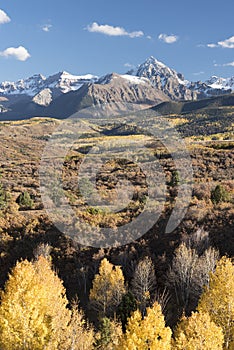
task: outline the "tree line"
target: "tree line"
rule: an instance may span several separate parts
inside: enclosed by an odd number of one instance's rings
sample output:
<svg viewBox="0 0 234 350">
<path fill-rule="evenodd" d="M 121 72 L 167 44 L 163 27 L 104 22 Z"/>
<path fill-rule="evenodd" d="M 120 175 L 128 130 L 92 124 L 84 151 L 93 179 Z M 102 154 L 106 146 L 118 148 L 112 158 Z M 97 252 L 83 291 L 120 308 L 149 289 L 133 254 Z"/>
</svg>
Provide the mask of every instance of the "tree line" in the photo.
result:
<svg viewBox="0 0 234 350">
<path fill-rule="evenodd" d="M 155 274 L 155 267 L 151 259 L 147 256 L 143 257 L 137 264 L 131 282 L 127 284 L 120 266 L 112 265 L 105 256 L 100 262 L 99 268 L 93 279 L 92 286 L 89 292 L 90 312 L 93 316 L 94 322 L 89 321 L 80 307 L 77 299 L 69 303 L 63 283 L 53 268 L 49 245 L 42 245 L 37 248 L 32 261 L 25 260 L 19 261 L 11 271 L 4 288 L 1 292 L 0 315 L 0 349 L 5 350 L 39 349 L 84 350 L 88 349 L 131 350 L 209 350 L 234 349 L 234 266 L 232 260 L 226 256 L 219 258 L 217 250 L 210 248 L 203 249 L 199 252 L 191 242 L 181 244 L 175 252 L 171 266 L 167 273 L 167 279 L 168 283 L 164 290 L 158 290 Z M 180 318 L 176 326 L 171 328 L 167 323 L 167 314 L 170 303 L 169 302 L 172 292 L 176 297 L 176 302 L 181 314 Z"/>
</svg>

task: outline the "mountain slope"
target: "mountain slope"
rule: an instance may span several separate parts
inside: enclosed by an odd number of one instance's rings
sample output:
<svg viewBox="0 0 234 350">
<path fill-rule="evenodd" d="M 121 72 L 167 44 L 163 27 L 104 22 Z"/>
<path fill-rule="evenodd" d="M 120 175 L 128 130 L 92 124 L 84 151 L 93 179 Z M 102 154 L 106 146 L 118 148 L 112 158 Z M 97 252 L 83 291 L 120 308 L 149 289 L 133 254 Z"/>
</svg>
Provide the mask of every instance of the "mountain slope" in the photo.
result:
<svg viewBox="0 0 234 350">
<path fill-rule="evenodd" d="M 34 96 L 42 91 L 46 89 L 50 89 L 53 94 L 58 95 L 71 91 L 78 90 L 83 84 L 92 82 L 97 81 L 98 77 L 90 74 L 82 75 L 73 75 L 67 72 L 63 71 L 50 76 L 47 78 L 40 74 L 37 74 L 24 80 L 24 79 L 19 80 L 16 82 L 11 82 L 5 81 L 0 84 L 0 95 L 12 95 L 25 94 L 30 96 Z"/>
<path fill-rule="evenodd" d="M 142 104 L 143 109 L 164 101 L 168 101 L 169 99 L 164 93 L 153 88 L 149 82 L 145 81 L 142 83 L 132 81 L 125 77 L 116 74 L 112 74 L 107 76 L 97 83 L 84 85 L 77 91 L 71 92 L 60 97 L 53 101 L 47 110 L 50 116 L 63 118 L 71 115 L 84 108 L 96 105 L 117 103 L 121 109 L 121 104 L 125 105 L 127 103 Z M 67 109 L 63 109 L 65 105 Z"/>
<path fill-rule="evenodd" d="M 178 101 L 180 102 L 171 101 L 163 102 L 152 108 L 152 110 L 164 115 L 175 114 L 179 114 L 193 112 L 206 109 L 207 108 L 214 108 L 225 107 L 230 106 L 230 107 L 234 106 L 234 92 L 233 94 L 229 94 L 210 98 L 205 99 L 196 101 Z"/>
<path fill-rule="evenodd" d="M 63 118 L 69 116 L 83 108 L 104 103 L 135 103 L 142 104 L 142 108 L 146 108 L 169 100 L 176 101 L 194 101 L 215 96 L 220 96 L 231 93 L 234 88 L 234 77 L 226 78 L 219 78 L 215 76 L 205 82 L 191 82 L 184 79 L 183 75 L 168 67 L 163 63 L 151 56 L 134 70 L 121 75 L 114 73 L 108 74 L 99 78 L 97 76 L 89 74 L 83 75 L 72 75 L 66 72 L 62 72 L 52 75 L 47 78 L 40 74 L 35 75 L 24 80 L 22 79 L 16 82 L 4 82 L 0 84 L 0 120 L 15 119 L 21 119 L 36 116 L 50 116 Z M 169 109 L 174 107 L 179 114 L 180 112 L 179 105 L 170 105 L 166 104 L 163 108 Z"/>
<path fill-rule="evenodd" d="M 62 94 L 50 101 L 51 96 L 49 91 L 43 91 L 32 99 L 29 96 L 25 95 L 9 106 L 8 112 L 2 113 L 0 118 L 3 120 L 23 119 L 35 116 L 49 116 L 59 118 L 66 118 L 84 108 L 104 104 L 109 105 L 117 103 L 119 108 L 127 103 L 139 104 L 139 108 L 148 108 L 164 101 L 168 101 L 169 99 L 163 92 L 156 89 L 146 80 L 144 80 L 140 83 L 128 77 L 115 74 L 109 74 L 97 83 L 84 84 L 77 90 Z M 43 100 L 43 105 L 39 102 Z"/>
<path fill-rule="evenodd" d="M 183 75 L 168 67 L 163 63 L 151 56 L 144 63 L 140 65 L 134 70 L 129 71 L 128 73 L 134 76 L 148 78 L 154 87 L 162 91 L 167 95 L 173 100 L 195 100 L 230 92 L 231 92 L 231 87 L 224 87 L 221 85 L 214 85 L 212 86 L 207 83 L 199 82 L 190 82 L 184 79 Z M 229 78 L 233 79 L 234 82 L 234 78 Z"/>
</svg>

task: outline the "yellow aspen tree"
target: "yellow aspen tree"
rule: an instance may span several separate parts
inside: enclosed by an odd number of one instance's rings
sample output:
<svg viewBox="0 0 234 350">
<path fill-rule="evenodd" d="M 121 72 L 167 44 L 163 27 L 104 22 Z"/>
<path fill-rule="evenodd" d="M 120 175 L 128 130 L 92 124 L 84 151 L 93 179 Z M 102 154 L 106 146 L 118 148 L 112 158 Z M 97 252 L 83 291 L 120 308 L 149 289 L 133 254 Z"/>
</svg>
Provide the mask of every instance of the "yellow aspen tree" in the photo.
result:
<svg viewBox="0 0 234 350">
<path fill-rule="evenodd" d="M 234 350 L 234 266 L 230 258 L 224 257 L 223 256 L 217 264 L 215 272 L 210 274 L 209 285 L 205 288 L 198 305 L 198 312 L 207 312 L 210 316 L 212 321 L 222 328 L 224 336 L 224 349 Z"/>
<path fill-rule="evenodd" d="M 82 311 L 78 309 L 78 305 L 77 302 L 73 302 L 72 305 L 71 314 L 71 318 L 69 324 L 67 328 L 66 333 L 67 342 L 65 342 L 63 349 L 66 350 L 92 350 L 94 347 L 95 338 L 94 337 L 94 331 L 92 327 L 84 321 L 84 315 Z"/>
<path fill-rule="evenodd" d="M 183 317 L 181 321 L 176 329 L 175 334 L 175 340 L 173 343 L 173 349 L 178 350 L 222 350 L 223 348 L 224 336 L 221 327 L 218 327 L 210 318 L 209 314 L 203 313 L 194 312 L 189 318 Z"/>
<path fill-rule="evenodd" d="M 151 308 L 147 308 L 146 315 L 143 320 L 140 310 L 135 311 L 128 321 L 126 329 L 126 333 L 124 334 L 120 343 L 115 349 L 119 350 L 171 350 L 171 335 L 172 333 L 170 328 L 165 326 L 165 322 L 164 317 L 162 313 L 160 305 L 156 302 Z"/>
<path fill-rule="evenodd" d="M 21 350 L 28 349 L 32 350 L 49 349 L 47 350 L 63 349 L 63 344 L 68 323 L 70 319 L 70 312 L 67 308 L 68 302 L 65 295 L 65 290 L 60 279 L 51 268 L 50 262 L 46 259 L 40 256 L 37 261 L 32 263 L 26 260 L 18 263 L 12 271 L 6 284 L 5 289 L 1 294 L 0 319 L 0 348 L 3 350 Z"/>
<path fill-rule="evenodd" d="M 101 262 L 99 269 L 99 273 L 95 275 L 92 288 L 90 292 L 90 300 L 93 307 L 95 309 L 103 315 L 109 315 L 115 311 L 116 307 L 121 303 L 122 297 L 126 292 L 124 282 L 124 277 L 120 266 L 115 266 L 109 262 L 105 257 Z"/>
</svg>

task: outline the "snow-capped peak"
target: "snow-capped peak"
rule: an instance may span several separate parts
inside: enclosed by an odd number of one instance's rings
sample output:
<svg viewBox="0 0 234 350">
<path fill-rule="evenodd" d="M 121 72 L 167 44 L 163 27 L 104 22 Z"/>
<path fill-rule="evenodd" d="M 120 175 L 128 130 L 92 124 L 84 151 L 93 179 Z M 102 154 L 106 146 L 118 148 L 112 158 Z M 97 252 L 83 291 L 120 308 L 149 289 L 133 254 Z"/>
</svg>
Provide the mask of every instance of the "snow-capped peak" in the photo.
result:
<svg viewBox="0 0 234 350">
<path fill-rule="evenodd" d="M 216 89 L 221 89 L 230 90 L 228 89 L 234 90 L 234 76 L 229 78 L 224 78 L 220 77 L 213 75 L 215 76 L 213 76 L 205 82 L 209 87 Z"/>
<path fill-rule="evenodd" d="M 26 79 L 21 79 L 15 82 L 13 82 L 5 81 L 0 84 L 0 93 L 5 95 L 10 94 L 8 95 L 22 94 L 26 94 L 32 96 L 35 94 L 35 89 L 37 89 L 41 87 L 45 81 L 46 79 L 43 75 L 39 74 L 36 74 Z"/>
<path fill-rule="evenodd" d="M 108 74 L 100 78 L 97 82 L 99 84 L 104 85 L 112 83 L 117 80 L 119 79 L 123 79 L 128 83 L 133 85 L 144 84 L 147 82 L 149 82 L 148 79 L 139 77 L 133 75 L 127 74 L 120 75 L 115 73 L 110 73 L 112 74 Z"/>
<path fill-rule="evenodd" d="M 178 73 L 174 70 L 165 65 L 164 63 L 158 60 L 154 57 L 150 56 L 145 62 L 137 66 L 136 69 L 131 71 L 127 73 L 138 77 L 142 77 L 147 78 L 153 83 L 157 80 L 161 79 L 161 83 L 164 84 L 168 78 L 172 78 L 176 80 L 178 83 L 183 85 L 187 83 L 182 75 Z"/>
<path fill-rule="evenodd" d="M 56 94 L 62 93 L 66 93 L 70 91 L 78 90 L 83 84 L 96 81 L 99 78 L 96 76 L 91 74 L 81 75 L 73 75 L 65 71 L 63 71 L 52 75 L 47 78 L 40 74 L 36 74 L 26 79 L 21 79 L 15 82 L 4 81 L 0 85 L 0 94 L 5 95 L 10 95 L 25 94 L 30 96 L 34 96 L 41 92 L 42 90 L 49 89 L 56 92 Z"/>
<path fill-rule="evenodd" d="M 73 75 L 65 71 L 63 71 L 48 77 L 46 81 L 46 88 L 53 89 L 57 89 L 63 93 L 66 93 L 70 91 L 74 91 L 79 89 L 84 83 L 88 83 L 96 81 L 99 78 L 96 76 L 91 74 L 81 75 Z"/>
<path fill-rule="evenodd" d="M 160 61 L 155 58 L 154 56 L 150 56 L 145 62 L 144 64 L 147 65 L 152 64 L 156 66 L 163 67 L 161 68 L 166 68 L 166 65 Z"/>
</svg>

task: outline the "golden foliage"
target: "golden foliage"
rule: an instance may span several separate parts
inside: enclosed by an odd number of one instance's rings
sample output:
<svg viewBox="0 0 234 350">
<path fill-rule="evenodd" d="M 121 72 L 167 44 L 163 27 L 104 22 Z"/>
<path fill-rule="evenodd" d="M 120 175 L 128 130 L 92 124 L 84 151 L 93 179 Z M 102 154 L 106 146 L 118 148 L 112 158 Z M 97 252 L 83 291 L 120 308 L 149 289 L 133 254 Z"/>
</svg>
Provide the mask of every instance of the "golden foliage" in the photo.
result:
<svg viewBox="0 0 234 350">
<path fill-rule="evenodd" d="M 216 325 L 210 318 L 209 314 L 205 313 L 199 313 L 197 312 L 192 314 L 189 318 L 183 317 L 175 332 L 175 339 L 173 348 L 176 350 L 213 350 L 222 350 L 222 347 L 224 339 L 223 333 L 221 328 Z"/>
<path fill-rule="evenodd" d="M 1 293 L 0 319 L 0 348 L 3 350 L 20 350 L 24 349 L 37 350 L 52 350 L 61 349 L 68 350 L 73 344 L 73 349 L 78 350 L 92 349 L 93 335 L 92 331 L 85 330 L 83 323 L 83 315 L 79 313 L 77 308 L 73 308 L 72 313 L 67 307 L 68 302 L 65 294 L 65 290 L 61 281 L 52 269 L 49 260 L 39 255 L 38 260 L 32 263 L 27 260 L 17 263 L 15 267 L 10 275 L 5 287 L 5 291 Z M 78 344 L 79 340 L 82 343 Z"/>
<path fill-rule="evenodd" d="M 99 269 L 99 273 L 95 275 L 93 282 L 93 286 L 90 292 L 90 299 L 93 306 L 96 310 L 100 311 L 103 315 L 110 314 L 119 304 L 125 291 L 124 281 L 124 277 L 120 266 L 115 266 L 109 262 L 105 257 L 101 262 Z"/>
<path fill-rule="evenodd" d="M 224 348 L 232 350 L 234 349 L 234 266 L 230 258 L 224 257 L 220 259 L 217 265 L 215 272 L 210 274 L 209 286 L 205 288 L 200 300 L 198 307 L 198 311 L 203 312 L 207 312 L 210 316 L 212 321 L 222 328 L 224 334 L 225 344 Z"/>
<path fill-rule="evenodd" d="M 94 331 L 92 327 L 88 324 L 85 323 L 83 312 L 81 312 L 78 308 L 78 307 L 77 303 L 73 303 L 72 306 L 72 312 L 70 321 L 67 330 L 66 329 L 67 346 L 65 350 L 69 349 L 76 350 L 91 350 L 93 349 L 94 341 Z"/>
<path fill-rule="evenodd" d="M 151 308 L 147 308 L 147 314 L 143 320 L 139 310 L 135 311 L 128 321 L 125 335 L 123 335 L 121 343 L 115 348 L 118 350 L 158 350 L 171 350 L 171 332 L 170 328 L 165 326 L 164 316 L 162 314 L 160 305 L 156 302 Z"/>
</svg>

